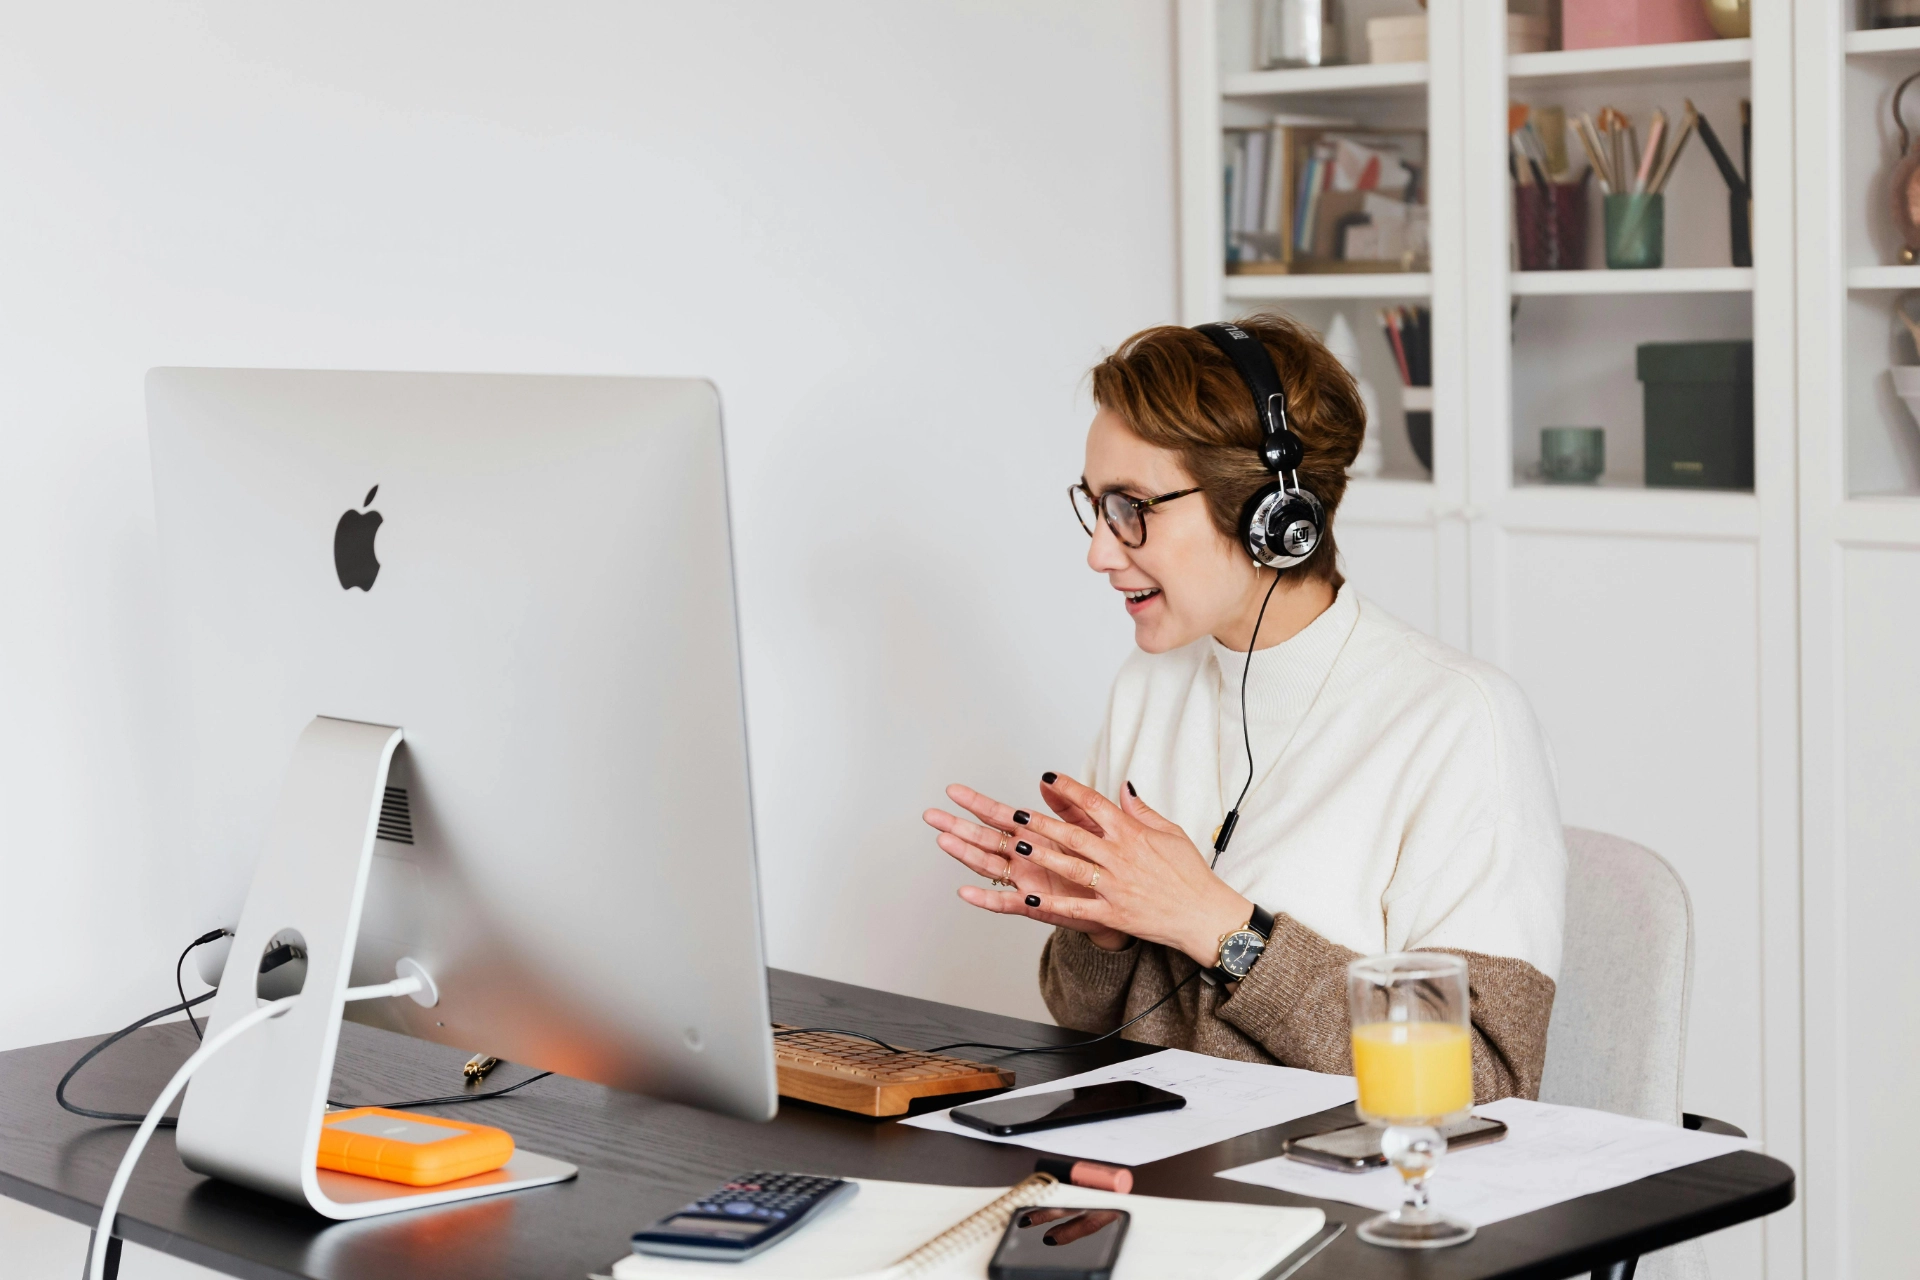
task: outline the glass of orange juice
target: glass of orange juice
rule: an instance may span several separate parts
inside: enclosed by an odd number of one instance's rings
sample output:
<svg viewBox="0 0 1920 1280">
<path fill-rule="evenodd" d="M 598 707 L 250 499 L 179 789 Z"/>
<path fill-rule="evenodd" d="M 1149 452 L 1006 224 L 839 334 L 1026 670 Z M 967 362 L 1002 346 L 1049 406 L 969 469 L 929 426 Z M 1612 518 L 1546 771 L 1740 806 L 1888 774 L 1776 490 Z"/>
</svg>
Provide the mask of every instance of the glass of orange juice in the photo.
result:
<svg viewBox="0 0 1920 1280">
<path fill-rule="evenodd" d="M 1406 1183 L 1407 1199 L 1402 1205 L 1361 1225 L 1359 1238 L 1378 1245 L 1403 1248 L 1431 1248 L 1463 1243 L 1474 1235 L 1474 1226 L 1439 1214 L 1428 1202 L 1427 1180 L 1447 1146 L 1439 1127 L 1466 1117 L 1473 1100 L 1467 964 L 1463 958 L 1449 954 L 1412 952 L 1357 959 L 1347 967 L 1353 1057 L 1361 1118 L 1384 1127 L 1381 1150 Z"/>
</svg>

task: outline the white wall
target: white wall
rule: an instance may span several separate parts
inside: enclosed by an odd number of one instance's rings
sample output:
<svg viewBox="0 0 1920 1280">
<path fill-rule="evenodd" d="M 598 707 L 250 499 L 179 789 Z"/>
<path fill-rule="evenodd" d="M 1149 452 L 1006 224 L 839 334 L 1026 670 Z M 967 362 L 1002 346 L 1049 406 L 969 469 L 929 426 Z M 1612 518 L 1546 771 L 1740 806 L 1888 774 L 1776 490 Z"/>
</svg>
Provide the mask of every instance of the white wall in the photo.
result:
<svg viewBox="0 0 1920 1280">
<path fill-rule="evenodd" d="M 0 1048 L 97 1031 L 163 1003 L 171 960 L 201 917 L 154 839 L 156 762 L 169 747 L 140 377 L 156 363 L 712 375 L 728 411 L 750 720 L 771 960 L 783 966 L 988 1008 L 1033 1013 L 1038 926 L 980 917 L 952 896 L 963 875 L 936 850 L 917 816 L 952 779 L 1020 797 L 1043 768 L 1078 769 L 1130 629 L 1081 560 L 1085 541 L 1065 506 L 1088 410 L 1081 375 L 1108 345 L 1175 312 L 1171 21 L 1166 0 L 641 4 L 340 3 L 296 8 L 235 2 L 12 5 L 0 58 L 0 567 L 0 964 Z"/>
</svg>

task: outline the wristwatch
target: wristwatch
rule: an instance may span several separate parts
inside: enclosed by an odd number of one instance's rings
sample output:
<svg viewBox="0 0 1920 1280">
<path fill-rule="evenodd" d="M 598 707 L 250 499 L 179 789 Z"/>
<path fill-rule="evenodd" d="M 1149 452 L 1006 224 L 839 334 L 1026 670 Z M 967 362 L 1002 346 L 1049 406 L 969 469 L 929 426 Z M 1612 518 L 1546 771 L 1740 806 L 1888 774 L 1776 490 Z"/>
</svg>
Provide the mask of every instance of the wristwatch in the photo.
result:
<svg viewBox="0 0 1920 1280">
<path fill-rule="evenodd" d="M 1215 972 L 1221 981 L 1237 981 L 1246 977 L 1265 949 L 1275 923 L 1274 915 L 1256 904 L 1253 908 L 1251 917 L 1245 925 L 1222 936 L 1219 942 L 1218 955 Z"/>
</svg>

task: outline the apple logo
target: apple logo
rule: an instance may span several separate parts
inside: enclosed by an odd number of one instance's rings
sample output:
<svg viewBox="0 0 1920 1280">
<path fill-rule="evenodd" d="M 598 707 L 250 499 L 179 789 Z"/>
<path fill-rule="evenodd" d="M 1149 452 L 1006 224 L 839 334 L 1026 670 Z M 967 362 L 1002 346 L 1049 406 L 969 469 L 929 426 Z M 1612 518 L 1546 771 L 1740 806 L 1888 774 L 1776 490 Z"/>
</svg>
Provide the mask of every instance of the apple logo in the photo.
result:
<svg viewBox="0 0 1920 1280">
<path fill-rule="evenodd" d="M 374 541 L 383 518 L 379 512 L 349 509 L 341 516 L 336 526 L 334 538 L 334 557 L 337 574 L 343 590 L 356 588 L 369 592 L 382 567 L 375 553 Z M 370 506 L 380 486 L 376 485 L 366 494 L 362 507 Z"/>
</svg>

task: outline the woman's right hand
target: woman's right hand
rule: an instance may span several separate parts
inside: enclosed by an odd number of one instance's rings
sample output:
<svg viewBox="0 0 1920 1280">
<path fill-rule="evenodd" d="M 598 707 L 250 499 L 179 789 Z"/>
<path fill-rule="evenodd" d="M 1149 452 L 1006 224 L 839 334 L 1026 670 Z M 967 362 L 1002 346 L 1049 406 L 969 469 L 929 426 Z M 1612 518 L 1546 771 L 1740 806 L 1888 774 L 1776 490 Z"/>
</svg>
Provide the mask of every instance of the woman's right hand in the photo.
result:
<svg viewBox="0 0 1920 1280">
<path fill-rule="evenodd" d="M 1027 905 L 1026 898 L 1093 897 L 1085 885 L 1054 874 L 1017 853 L 1021 843 L 1070 857 L 1074 856 L 1054 843 L 1012 822 L 1013 808 L 959 784 L 947 788 L 948 797 L 981 821 L 973 823 L 940 809 L 927 809 L 922 818 L 940 833 L 936 843 L 945 852 L 987 879 L 1012 879 L 1014 891 L 968 886 L 960 887 L 959 896 L 972 905 L 1001 914 L 1018 914 L 1052 925 L 1086 933 L 1095 944 L 1107 950 L 1122 950 L 1131 940 L 1126 934 L 1087 921 L 1060 916 Z M 1062 820 L 1099 832 L 1086 815 L 1064 797 L 1043 786 L 1043 795 Z"/>
</svg>

